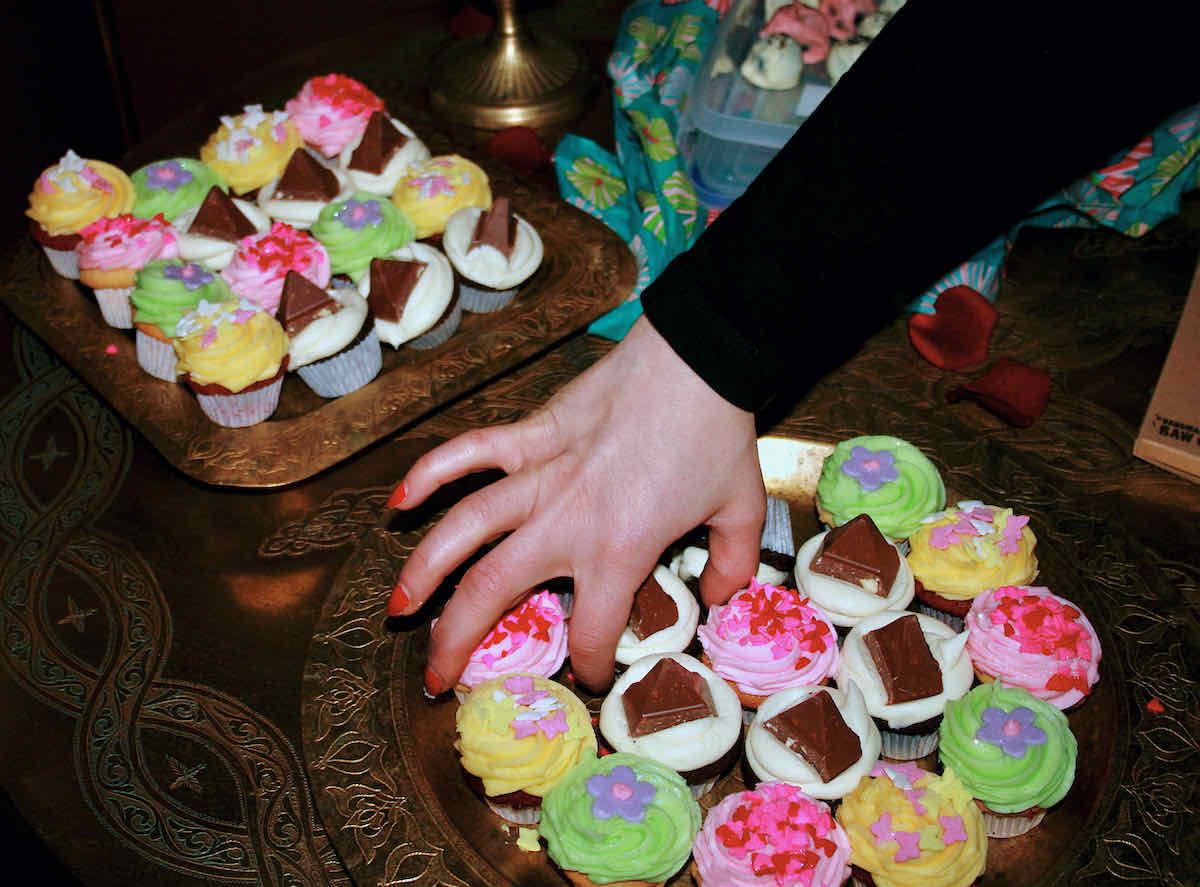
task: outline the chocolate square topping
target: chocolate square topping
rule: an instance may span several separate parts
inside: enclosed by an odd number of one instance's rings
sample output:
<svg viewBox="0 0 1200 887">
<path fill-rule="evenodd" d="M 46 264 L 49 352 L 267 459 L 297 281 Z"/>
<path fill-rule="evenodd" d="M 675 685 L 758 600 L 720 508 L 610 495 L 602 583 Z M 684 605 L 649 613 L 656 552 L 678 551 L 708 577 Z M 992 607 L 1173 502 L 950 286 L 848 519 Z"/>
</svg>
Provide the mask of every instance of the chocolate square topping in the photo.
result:
<svg viewBox="0 0 1200 887">
<path fill-rule="evenodd" d="M 639 640 L 643 640 L 656 632 L 673 625 L 678 621 L 679 616 L 677 604 L 662 588 L 652 573 L 635 594 L 629 624 L 631 630 Z"/>
<path fill-rule="evenodd" d="M 908 614 L 864 635 L 863 640 L 873 659 L 887 694 L 889 704 L 898 704 L 937 695 L 943 691 L 941 671 L 930 650 L 915 614 Z"/>
<path fill-rule="evenodd" d="M 517 224 L 515 216 L 511 212 L 509 199 L 505 197 L 496 197 L 490 208 L 480 213 L 474 231 L 472 239 L 467 251 L 482 245 L 489 245 L 500 251 L 506 259 L 510 258 L 515 244 Z"/>
<path fill-rule="evenodd" d="M 409 141 L 409 137 L 397 128 L 385 112 L 376 111 L 371 114 L 359 144 L 351 154 L 347 167 L 354 170 L 362 171 L 379 175 L 393 155 Z"/>
<path fill-rule="evenodd" d="M 426 263 L 417 261 L 375 258 L 370 262 L 370 290 L 368 298 L 369 307 L 376 318 L 388 322 L 398 322 L 403 315 L 408 299 L 426 267 Z"/>
<path fill-rule="evenodd" d="M 689 670 L 670 657 L 659 660 L 641 679 L 627 686 L 622 698 L 630 735 L 638 737 L 702 718 L 717 715 L 709 687 L 703 676 Z"/>
<path fill-rule="evenodd" d="M 857 585 L 881 597 L 887 597 L 900 567 L 898 550 L 880 533 L 871 517 L 863 514 L 840 526 L 828 531 L 809 567 L 811 571 Z"/>
<path fill-rule="evenodd" d="M 245 237 L 257 233 L 255 226 L 242 212 L 229 195 L 216 186 L 212 186 L 208 191 L 189 227 L 187 232 L 200 236 L 209 237 L 232 243 L 236 243 Z"/>
<path fill-rule="evenodd" d="M 307 151 L 302 148 L 294 151 L 275 188 L 274 197 L 278 199 L 329 202 L 338 195 L 340 188 L 338 181 L 333 172 L 318 161 Z"/>
<path fill-rule="evenodd" d="M 289 336 L 294 336 L 323 314 L 335 313 L 341 305 L 325 291 L 294 270 L 289 270 L 286 275 L 276 316 Z"/>
<path fill-rule="evenodd" d="M 790 750 L 804 758 L 816 771 L 822 782 L 829 782 L 858 761 L 862 754 L 859 736 L 847 726 L 836 704 L 828 692 L 820 691 L 764 722 L 763 727 Z"/>
</svg>

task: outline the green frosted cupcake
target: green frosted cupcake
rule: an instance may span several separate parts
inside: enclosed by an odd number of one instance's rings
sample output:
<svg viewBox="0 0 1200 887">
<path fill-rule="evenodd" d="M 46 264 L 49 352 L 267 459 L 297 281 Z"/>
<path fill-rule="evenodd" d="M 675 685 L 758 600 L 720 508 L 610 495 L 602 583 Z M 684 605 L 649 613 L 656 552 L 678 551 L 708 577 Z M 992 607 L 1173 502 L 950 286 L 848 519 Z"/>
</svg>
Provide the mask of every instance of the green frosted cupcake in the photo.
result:
<svg viewBox="0 0 1200 887">
<path fill-rule="evenodd" d="M 998 681 L 980 685 L 960 699 L 947 703 L 939 732 L 939 755 L 943 765 L 952 768 L 983 809 L 989 837 L 1010 837 L 1028 832 L 1042 820 L 1046 810 L 1064 798 L 1074 781 L 1078 744 L 1062 711 L 1021 688 L 1004 686 Z"/>
<path fill-rule="evenodd" d="M 310 232 L 325 248 L 329 255 L 332 274 L 347 274 L 356 284 L 367 272 L 372 259 L 386 257 L 394 250 L 411 242 L 415 235 L 415 227 L 406 214 L 394 206 L 390 200 L 364 192 L 358 192 L 348 199 L 330 204 L 322 209 Z"/>
<path fill-rule="evenodd" d="M 201 264 L 176 260 L 153 261 L 136 273 L 135 286 L 129 298 L 132 306 L 139 364 L 150 374 L 165 381 L 175 381 L 176 356 L 170 340 L 176 337 L 176 326 L 180 319 L 204 300 L 215 303 L 235 298 L 228 285 L 220 275 Z"/>
<path fill-rule="evenodd" d="M 159 213 L 172 222 L 181 212 L 201 204 L 211 188 L 215 186 L 226 192 L 229 188 L 219 174 L 201 161 L 193 158 L 174 158 L 145 165 L 131 175 L 136 199 L 131 213 L 141 218 L 148 219 Z"/>
<path fill-rule="evenodd" d="M 547 840 L 549 856 L 575 884 L 606 884 L 631 881 L 663 883 L 683 867 L 690 855 L 692 843 L 700 827 L 701 811 L 685 781 L 675 771 L 650 759 L 628 753 L 616 753 L 579 763 L 544 797 L 540 833 Z"/>
</svg>

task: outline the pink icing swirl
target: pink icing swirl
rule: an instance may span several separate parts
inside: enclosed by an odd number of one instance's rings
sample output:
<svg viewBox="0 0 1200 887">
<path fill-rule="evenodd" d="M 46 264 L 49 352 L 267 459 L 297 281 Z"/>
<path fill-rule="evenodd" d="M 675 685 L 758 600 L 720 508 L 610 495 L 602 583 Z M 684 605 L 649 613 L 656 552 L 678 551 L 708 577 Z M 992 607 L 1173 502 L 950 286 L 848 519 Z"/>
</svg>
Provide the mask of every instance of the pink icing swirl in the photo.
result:
<svg viewBox="0 0 1200 887">
<path fill-rule="evenodd" d="M 567 627 L 564 612 L 555 594 L 543 589 L 528 597 L 519 605 L 505 614 L 474 651 L 459 681 L 461 685 L 470 688 L 492 678 L 517 672 L 550 677 L 562 667 L 567 654 Z"/>
<path fill-rule="evenodd" d="M 241 240 L 231 262 L 221 273 L 235 294 L 258 304 L 273 314 L 278 307 L 287 271 L 294 270 L 321 288 L 327 287 L 331 277 L 329 256 L 323 245 L 310 235 L 282 222 L 275 222 L 269 232 L 249 236 Z"/>
<path fill-rule="evenodd" d="M 81 240 L 76 249 L 81 269 L 111 270 L 118 269 L 139 269 L 155 259 L 172 259 L 178 257 L 178 242 L 174 230 L 160 213 L 147 221 L 127 213 L 113 217 L 102 217 L 79 231 Z"/>
<path fill-rule="evenodd" d="M 340 74 L 329 74 L 322 77 L 314 77 L 304 84 L 297 96 L 287 102 L 285 108 L 303 139 L 328 157 L 337 156 L 351 141 L 360 138 L 373 112 L 384 110 L 384 102 L 360 82 Z"/>
</svg>

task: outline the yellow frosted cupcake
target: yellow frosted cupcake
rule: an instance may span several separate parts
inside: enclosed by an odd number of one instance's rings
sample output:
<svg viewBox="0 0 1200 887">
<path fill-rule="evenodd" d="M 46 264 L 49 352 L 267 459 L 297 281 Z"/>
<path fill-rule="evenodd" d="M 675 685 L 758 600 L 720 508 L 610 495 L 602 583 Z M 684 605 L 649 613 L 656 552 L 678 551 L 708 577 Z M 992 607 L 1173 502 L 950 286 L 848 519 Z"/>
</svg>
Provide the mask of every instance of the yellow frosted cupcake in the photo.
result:
<svg viewBox="0 0 1200 887">
<path fill-rule="evenodd" d="M 434 157 L 402 179 L 392 194 L 392 202 L 415 223 L 417 240 L 442 233 L 451 215 L 466 207 L 491 207 L 492 197 L 489 180 L 485 172 L 476 164 L 458 155 L 443 155 Z"/>
<path fill-rule="evenodd" d="M 302 139 L 287 113 L 282 111 L 264 112 L 261 105 L 248 105 L 240 116 L 221 118 L 222 126 L 212 134 L 200 151 L 201 159 L 224 179 L 237 195 L 241 195 L 251 192 L 281 175 L 294 151 L 302 145 Z"/>
</svg>

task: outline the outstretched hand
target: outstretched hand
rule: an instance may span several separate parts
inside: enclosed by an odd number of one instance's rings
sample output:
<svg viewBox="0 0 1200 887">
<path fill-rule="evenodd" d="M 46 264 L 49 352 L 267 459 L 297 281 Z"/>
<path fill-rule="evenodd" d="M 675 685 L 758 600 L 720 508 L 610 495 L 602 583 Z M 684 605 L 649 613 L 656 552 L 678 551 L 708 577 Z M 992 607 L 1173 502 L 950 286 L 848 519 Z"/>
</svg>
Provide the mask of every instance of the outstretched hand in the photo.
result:
<svg viewBox="0 0 1200 887">
<path fill-rule="evenodd" d="M 681 360 L 644 317 L 612 352 L 553 396 L 540 410 L 513 424 L 469 431 L 424 454 L 409 471 L 388 504 L 401 510 L 417 506 L 443 484 L 480 470 L 499 468 L 508 475 L 459 501 L 423 538 L 401 570 L 387 609 L 392 616 L 415 613 L 451 571 L 493 539 L 504 538 L 466 571 L 432 631 L 425 685 L 433 696 L 453 687 L 476 646 L 502 615 L 538 584 L 557 577 L 572 577 L 575 594 L 569 641 L 575 680 L 598 692 L 612 681 L 616 643 L 629 617 L 633 595 L 668 545 L 698 525 L 708 524 L 710 557 L 699 582 L 706 603 L 723 603 L 755 573 L 765 509 L 765 493 L 759 466 L 753 415 L 723 400 Z"/>
</svg>

